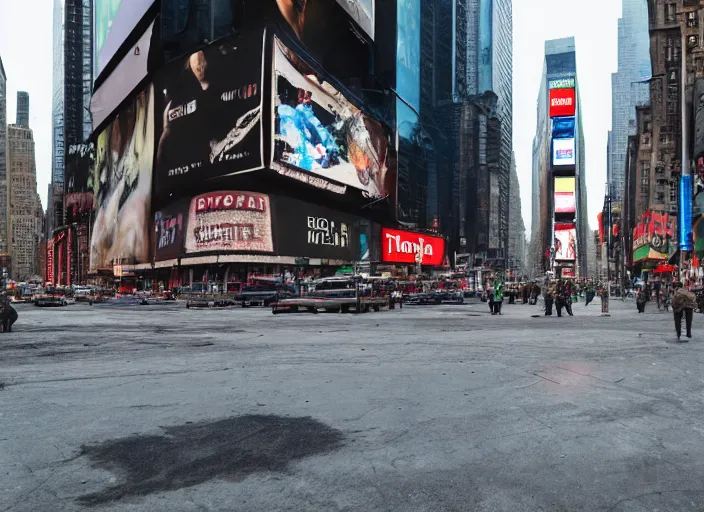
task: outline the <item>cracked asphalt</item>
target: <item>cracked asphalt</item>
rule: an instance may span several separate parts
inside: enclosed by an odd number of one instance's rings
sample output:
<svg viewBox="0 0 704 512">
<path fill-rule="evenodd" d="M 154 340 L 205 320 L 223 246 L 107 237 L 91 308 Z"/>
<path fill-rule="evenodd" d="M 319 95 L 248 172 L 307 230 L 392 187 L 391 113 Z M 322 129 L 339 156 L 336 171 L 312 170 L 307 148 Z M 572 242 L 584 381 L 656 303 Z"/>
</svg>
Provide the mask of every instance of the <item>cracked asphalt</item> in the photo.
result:
<svg viewBox="0 0 704 512">
<path fill-rule="evenodd" d="M 361 315 L 273 315 L 265 309 L 187 310 L 184 304 L 121 307 L 76 305 L 56 310 L 19 306 L 20 318 L 13 333 L 0 335 L 0 511 L 540 511 L 704 511 L 704 316 L 696 313 L 693 342 L 676 344 L 672 319 L 649 304 L 646 314 L 638 315 L 634 304 L 612 301 L 610 318 L 600 316 L 599 305 L 574 305 L 575 318 L 535 318 L 538 307 L 504 304 L 504 316 L 491 317 L 485 304 L 413 308 Z"/>
</svg>

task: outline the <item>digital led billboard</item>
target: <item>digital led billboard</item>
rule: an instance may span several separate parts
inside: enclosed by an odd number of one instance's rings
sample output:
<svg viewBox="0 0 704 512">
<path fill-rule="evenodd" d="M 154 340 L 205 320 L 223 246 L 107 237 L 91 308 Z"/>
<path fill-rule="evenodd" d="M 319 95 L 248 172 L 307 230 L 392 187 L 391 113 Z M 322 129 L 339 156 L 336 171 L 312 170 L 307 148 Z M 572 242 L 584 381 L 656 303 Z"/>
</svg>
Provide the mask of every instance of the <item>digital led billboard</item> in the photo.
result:
<svg viewBox="0 0 704 512">
<path fill-rule="evenodd" d="M 93 0 L 93 30 L 94 78 L 97 78 L 120 48 L 135 27 L 144 16 L 155 0 Z"/>
<path fill-rule="evenodd" d="M 268 195 L 250 192 L 228 191 L 219 191 L 196 196 L 191 201 L 188 217 L 188 225 L 185 238 L 185 253 L 190 254 L 215 251 L 274 252 L 270 200 Z"/>
<path fill-rule="evenodd" d="M 555 250 L 555 259 L 565 261 L 574 261 L 576 258 L 576 226 L 572 223 L 555 223 L 555 238 L 554 242 Z"/>
<path fill-rule="evenodd" d="M 98 137 L 96 148 L 96 159 L 93 181 L 95 204 L 95 217 L 90 244 L 90 270 L 112 267 L 113 262 L 122 261 L 140 263 L 148 261 L 149 252 L 153 153 L 154 143 L 154 88 L 151 86 L 133 99 Z"/>
<path fill-rule="evenodd" d="M 574 88 L 563 88 L 561 89 L 550 89 L 549 94 L 549 115 L 551 118 L 560 117 L 565 117 L 574 116 L 576 111 L 576 97 Z"/>
<path fill-rule="evenodd" d="M 575 213 L 575 177 L 560 177 L 554 179 L 554 189 L 555 213 Z"/>
<path fill-rule="evenodd" d="M 221 41 L 170 64 L 158 74 L 156 84 L 159 95 L 156 105 L 163 125 L 158 142 L 155 169 L 155 193 L 161 197 L 182 191 L 209 179 L 263 168 L 262 127 L 261 118 L 262 110 L 263 53 L 264 31 L 254 30 Z"/>
<path fill-rule="evenodd" d="M 575 138 L 575 117 L 558 117 L 553 119 L 553 128 L 552 135 L 553 139 L 564 139 Z"/>
<path fill-rule="evenodd" d="M 565 166 L 574 166 L 576 162 L 575 149 L 575 139 L 553 139 L 553 154 L 552 163 L 554 167 Z"/>
<path fill-rule="evenodd" d="M 280 39 L 274 38 L 273 118 L 272 161 L 271 167 L 281 174 L 336 193 L 345 193 L 348 186 L 360 190 L 367 198 L 377 198 L 389 195 L 393 186 L 393 175 L 387 164 L 388 140 L 381 124 L 367 116 L 345 98 L 343 94 L 284 45 Z"/>
<path fill-rule="evenodd" d="M 420 51 L 421 47 L 420 40 L 421 33 L 420 28 L 420 0 L 397 0 L 397 40 L 396 90 L 399 96 L 416 110 L 420 110 Z"/>
<path fill-rule="evenodd" d="M 117 108 L 124 100 L 140 83 L 147 76 L 149 55 L 154 27 L 154 23 L 152 23 L 110 74 L 99 86 L 94 92 L 90 101 L 90 109 L 94 128 L 98 128 Z"/>
<path fill-rule="evenodd" d="M 422 265 L 441 266 L 445 253 L 445 239 L 420 233 L 386 228 L 381 228 L 381 258 L 383 262 L 394 263 L 415 264 L 419 261 Z"/>
<path fill-rule="evenodd" d="M 575 77 L 570 77 L 567 78 L 552 79 L 548 81 L 548 89 L 562 89 L 575 88 Z"/>
<path fill-rule="evenodd" d="M 185 234 L 189 212 L 190 203 L 190 199 L 181 199 L 161 209 L 154 214 L 154 226 L 155 242 L 154 240 L 155 261 L 161 261 L 181 258 L 184 245 Z"/>
</svg>

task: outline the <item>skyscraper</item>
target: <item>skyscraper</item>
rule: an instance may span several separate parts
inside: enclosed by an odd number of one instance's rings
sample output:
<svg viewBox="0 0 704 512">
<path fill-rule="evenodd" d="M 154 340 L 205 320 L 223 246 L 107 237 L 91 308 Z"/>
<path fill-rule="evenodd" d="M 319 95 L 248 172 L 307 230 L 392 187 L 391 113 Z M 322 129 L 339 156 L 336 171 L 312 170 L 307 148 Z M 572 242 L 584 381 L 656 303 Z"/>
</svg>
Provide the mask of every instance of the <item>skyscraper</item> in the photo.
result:
<svg viewBox="0 0 704 512">
<path fill-rule="evenodd" d="M 9 169 L 7 175 L 9 206 L 9 227 L 10 241 L 9 246 L 12 259 L 10 278 L 17 280 L 27 280 L 34 275 L 38 266 L 38 255 L 42 232 L 41 205 L 37 191 L 35 155 L 35 150 L 32 129 L 15 124 L 8 127 L 8 155 Z"/>
<path fill-rule="evenodd" d="M 63 179 L 64 157 L 63 119 L 64 89 L 64 65 L 63 6 L 63 0 L 54 0 L 53 13 L 53 49 L 52 106 L 52 182 L 61 183 Z"/>
<path fill-rule="evenodd" d="M 7 254 L 8 250 L 7 213 L 7 114 L 7 100 L 6 96 L 7 90 L 7 79 L 1 57 L 0 58 L 0 254 Z"/>
<path fill-rule="evenodd" d="M 549 270 L 561 271 L 563 277 L 587 276 L 587 238 L 589 234 L 585 172 L 585 149 L 574 37 L 562 39 L 545 41 L 545 58 L 538 101 L 538 121 L 533 146 L 533 211 L 534 215 L 531 245 L 533 272 L 539 274 Z"/>
<path fill-rule="evenodd" d="M 622 0 L 622 16 L 618 21 L 618 71 L 612 74 L 612 128 L 609 139 L 607 178 L 609 183 L 612 197 L 618 201 L 622 200 L 628 136 L 636 134 L 636 107 L 648 104 L 650 91 L 649 80 L 651 76 L 650 41 L 648 26 L 648 9 L 646 0 Z"/>
<path fill-rule="evenodd" d="M 29 128 L 29 115 L 30 101 L 28 92 L 22 91 L 18 91 L 17 94 L 16 122 L 16 124 L 22 127 Z"/>
</svg>

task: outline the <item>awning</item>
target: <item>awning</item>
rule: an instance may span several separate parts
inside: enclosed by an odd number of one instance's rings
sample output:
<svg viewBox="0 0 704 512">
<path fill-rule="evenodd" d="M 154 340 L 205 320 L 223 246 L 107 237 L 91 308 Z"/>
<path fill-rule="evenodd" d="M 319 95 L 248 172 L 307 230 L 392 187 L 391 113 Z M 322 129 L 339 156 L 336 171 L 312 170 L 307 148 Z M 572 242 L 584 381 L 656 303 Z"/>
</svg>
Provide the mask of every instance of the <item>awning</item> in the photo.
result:
<svg viewBox="0 0 704 512">
<path fill-rule="evenodd" d="M 654 269 L 653 273 L 658 274 L 663 274 L 672 273 L 676 271 L 677 271 L 678 267 L 674 265 L 666 264 L 662 264 L 658 266 Z"/>
</svg>

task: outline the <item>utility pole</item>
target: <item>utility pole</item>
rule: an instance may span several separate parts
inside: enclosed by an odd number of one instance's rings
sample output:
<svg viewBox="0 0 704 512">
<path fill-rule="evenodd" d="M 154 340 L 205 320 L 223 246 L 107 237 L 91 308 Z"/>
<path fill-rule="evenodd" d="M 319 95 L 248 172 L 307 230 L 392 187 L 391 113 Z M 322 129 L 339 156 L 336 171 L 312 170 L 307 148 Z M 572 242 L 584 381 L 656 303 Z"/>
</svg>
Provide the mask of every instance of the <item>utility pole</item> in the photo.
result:
<svg viewBox="0 0 704 512">
<path fill-rule="evenodd" d="M 686 252 L 694 249 L 690 245 L 689 235 L 692 231 L 692 179 L 689 161 L 688 145 L 689 141 L 686 86 L 687 88 L 687 38 L 685 29 L 686 25 L 686 13 L 682 13 L 682 17 L 680 25 L 681 35 L 681 49 L 680 56 L 681 60 L 680 81 L 681 115 L 681 169 L 678 217 L 679 223 L 679 239 L 680 258 L 679 265 L 679 279 L 682 281 L 684 265 L 686 261 Z"/>
</svg>

